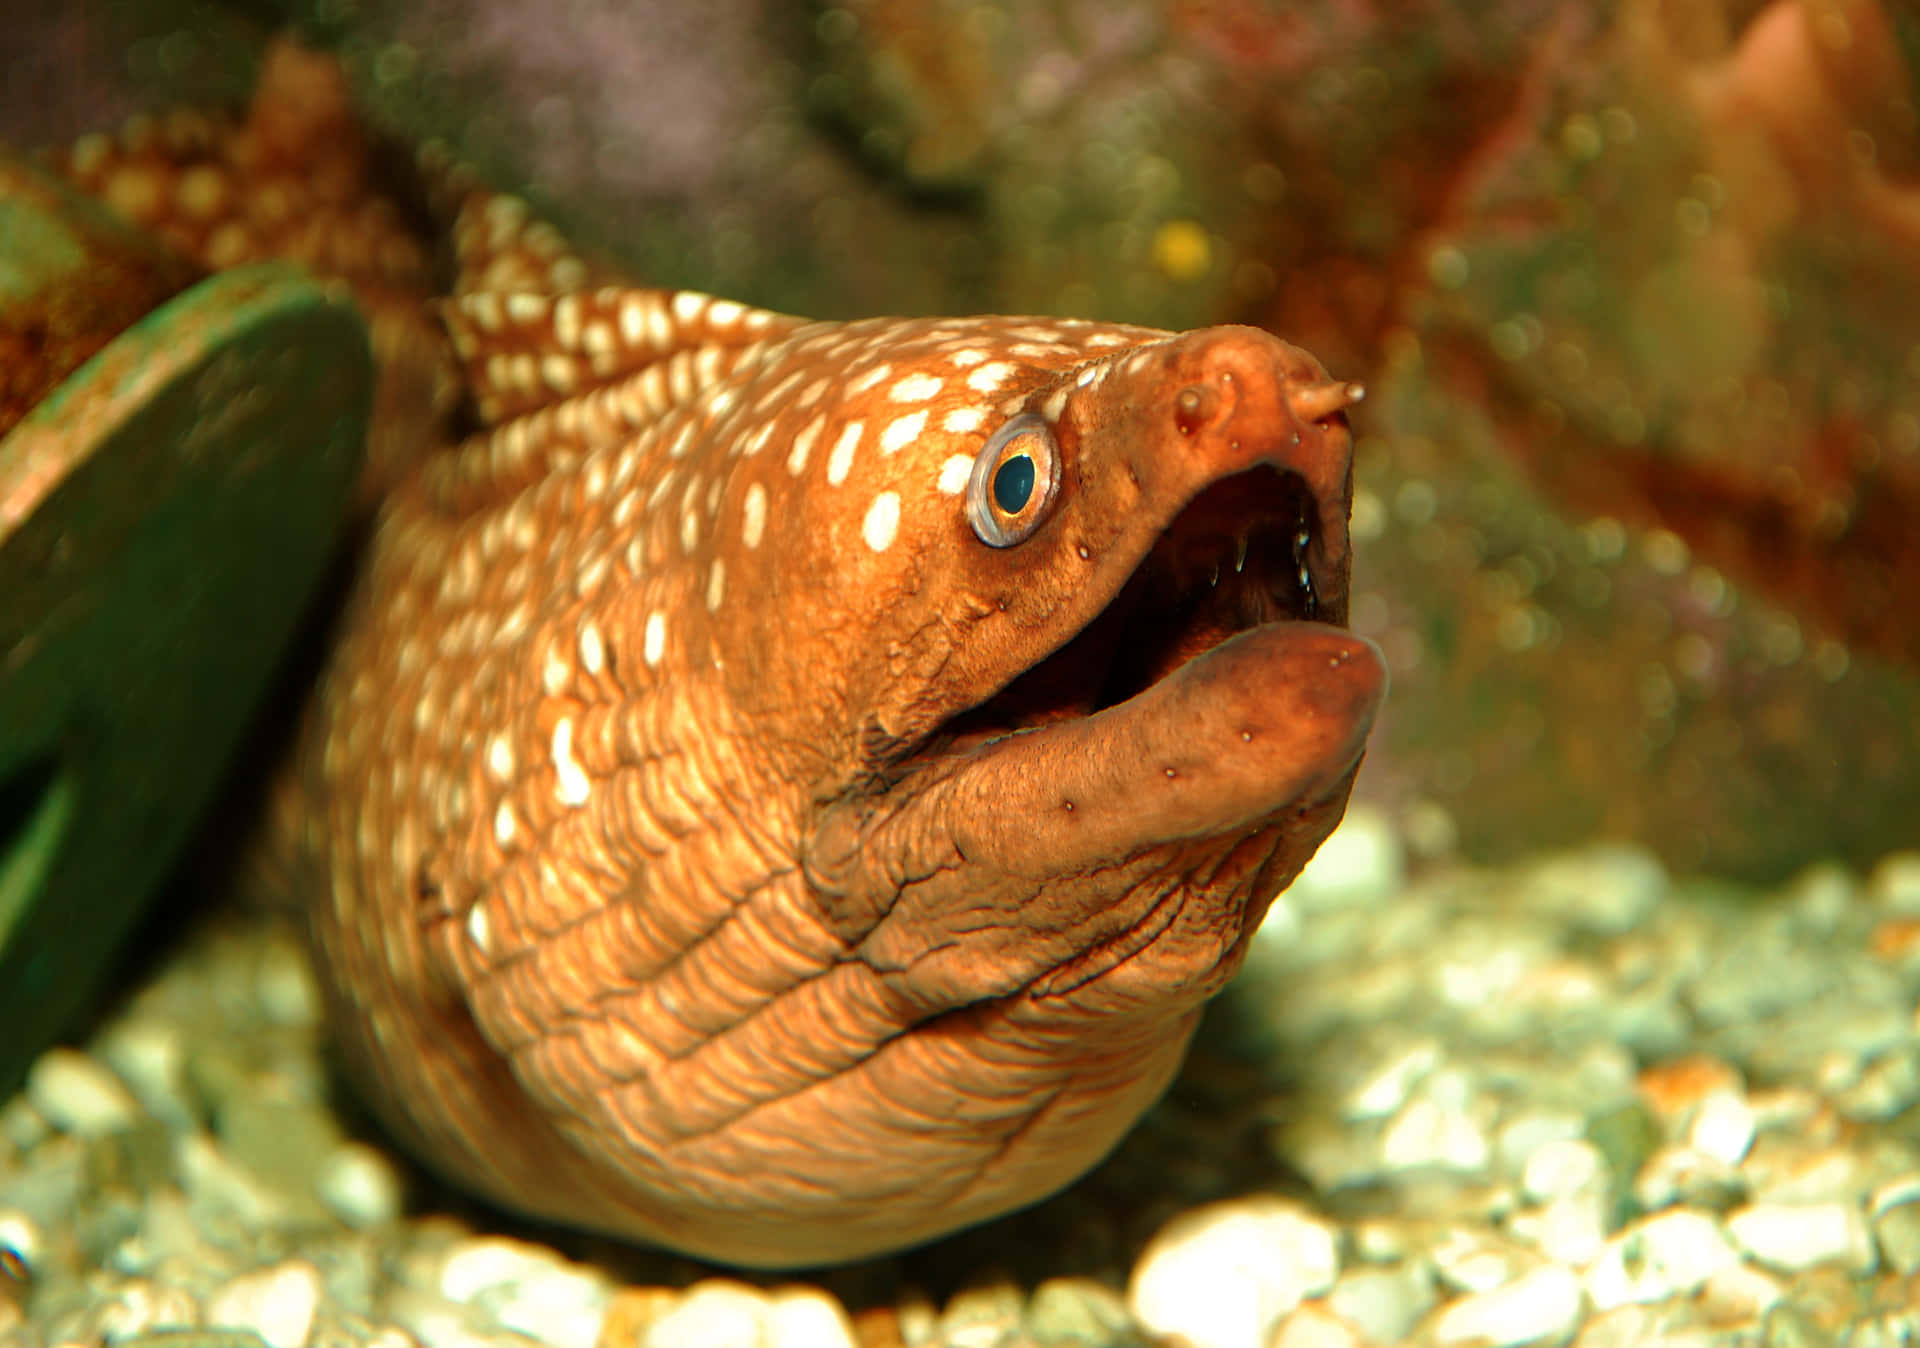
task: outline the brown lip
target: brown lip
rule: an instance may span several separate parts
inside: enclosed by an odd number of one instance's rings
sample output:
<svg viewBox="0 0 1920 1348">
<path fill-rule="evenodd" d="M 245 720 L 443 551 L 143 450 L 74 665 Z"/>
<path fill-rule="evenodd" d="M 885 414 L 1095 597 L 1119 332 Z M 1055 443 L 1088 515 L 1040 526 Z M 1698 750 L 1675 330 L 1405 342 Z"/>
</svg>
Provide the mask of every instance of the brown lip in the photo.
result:
<svg viewBox="0 0 1920 1348">
<path fill-rule="evenodd" d="M 1228 834 L 1255 824 L 1291 804 L 1309 804 L 1341 786 L 1357 763 L 1389 684 L 1384 658 L 1371 641 L 1317 622 L 1270 623 L 1233 636 L 1124 702 L 1094 713 L 992 740 L 969 751 L 951 781 L 950 818 L 963 855 L 1018 870 L 1033 868 L 1036 836 L 1045 833 L 1045 869 L 1073 870 L 1181 838 Z"/>
</svg>

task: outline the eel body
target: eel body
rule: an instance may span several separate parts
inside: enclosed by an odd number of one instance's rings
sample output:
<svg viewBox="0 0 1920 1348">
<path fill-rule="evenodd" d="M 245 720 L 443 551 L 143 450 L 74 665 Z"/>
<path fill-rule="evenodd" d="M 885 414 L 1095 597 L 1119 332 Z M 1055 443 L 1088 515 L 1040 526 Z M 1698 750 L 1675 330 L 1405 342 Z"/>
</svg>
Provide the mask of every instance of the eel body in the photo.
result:
<svg viewBox="0 0 1920 1348">
<path fill-rule="evenodd" d="M 441 1172 L 517 1210 L 744 1265 L 816 1265 L 903 1246 L 1024 1205 L 1067 1184 L 1102 1157 L 1171 1081 L 1205 1000 L 1231 976 L 1261 915 L 1338 820 L 1386 681 L 1377 651 L 1345 630 L 1351 387 L 1275 336 L 1238 326 L 1181 333 L 1040 317 L 808 322 L 708 297 L 597 279 L 513 200 L 474 192 L 455 229 L 461 280 L 442 312 L 479 429 L 404 469 L 385 487 L 276 822 L 303 889 L 346 1063 L 393 1131 Z"/>
</svg>

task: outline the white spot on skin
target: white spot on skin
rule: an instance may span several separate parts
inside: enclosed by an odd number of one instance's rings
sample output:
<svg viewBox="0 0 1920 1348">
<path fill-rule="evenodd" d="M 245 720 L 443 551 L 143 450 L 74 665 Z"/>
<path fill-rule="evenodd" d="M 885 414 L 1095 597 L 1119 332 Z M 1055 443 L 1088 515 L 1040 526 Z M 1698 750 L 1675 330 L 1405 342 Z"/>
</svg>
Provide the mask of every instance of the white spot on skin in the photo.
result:
<svg viewBox="0 0 1920 1348">
<path fill-rule="evenodd" d="M 646 331 L 650 343 L 656 348 L 664 351 L 673 345 L 675 336 L 672 324 L 665 307 L 655 298 L 645 306 L 644 314 Z"/>
<path fill-rule="evenodd" d="M 672 315 L 681 325 L 690 325 L 700 318 L 708 306 L 708 297 L 698 292 L 681 291 L 672 296 Z"/>
<path fill-rule="evenodd" d="M 665 631 L 665 616 L 657 610 L 649 614 L 645 625 L 643 639 L 643 657 L 648 667 L 658 667 L 664 651 Z"/>
<path fill-rule="evenodd" d="M 924 431 L 928 414 L 923 410 L 900 417 L 885 427 L 880 438 L 881 453 L 890 455 L 914 441 Z"/>
<path fill-rule="evenodd" d="M 503 324 L 503 317 L 499 297 L 496 293 L 483 291 L 467 296 L 463 302 L 463 308 L 472 320 L 483 332 L 497 333 Z"/>
<path fill-rule="evenodd" d="M 706 606 L 710 612 L 717 612 L 723 602 L 725 589 L 725 566 L 724 559 L 715 559 L 711 566 L 706 589 Z"/>
<path fill-rule="evenodd" d="M 764 447 L 771 435 L 773 428 L 773 422 L 764 422 L 743 442 L 736 442 L 740 454 L 745 457 L 753 457 Z"/>
<path fill-rule="evenodd" d="M 916 372 L 906 376 L 894 384 L 889 391 L 889 397 L 896 402 L 924 402 L 940 393 L 945 388 L 944 381 L 923 372 Z"/>
<path fill-rule="evenodd" d="M 849 396 L 856 396 L 865 392 L 884 379 L 891 373 L 891 363 L 882 363 L 860 374 L 847 382 L 844 393 Z"/>
<path fill-rule="evenodd" d="M 629 294 L 621 301 L 619 312 L 619 325 L 621 338 L 630 346 L 638 346 L 646 337 L 646 306 L 639 296 Z"/>
<path fill-rule="evenodd" d="M 511 744 L 504 734 L 495 734 L 488 740 L 487 759 L 488 770 L 495 780 L 504 783 L 511 780 L 514 766 L 514 758 Z"/>
<path fill-rule="evenodd" d="M 981 366 L 973 371 L 967 378 L 968 387 L 982 394 L 995 392 L 1013 373 L 1015 368 L 1010 362 L 996 361 Z"/>
<path fill-rule="evenodd" d="M 589 623 L 582 626 L 579 635 L 579 648 L 583 668 L 591 675 L 598 675 L 604 669 L 605 659 L 605 650 L 603 640 L 596 626 Z"/>
<path fill-rule="evenodd" d="M 557 652 L 550 650 L 543 668 L 543 686 L 550 695 L 557 695 L 564 690 L 572 671 Z"/>
<path fill-rule="evenodd" d="M 494 817 L 494 835 L 497 845 L 503 849 L 511 845 L 517 833 L 517 821 L 511 805 L 503 800 L 496 809 Z"/>
<path fill-rule="evenodd" d="M 824 429 L 825 417 L 821 415 L 811 420 L 795 437 L 787 461 L 787 466 L 790 473 L 796 476 L 803 472 L 814 444 Z"/>
<path fill-rule="evenodd" d="M 1065 408 L 1069 391 L 1065 388 L 1061 388 L 1049 395 L 1042 406 L 1042 414 L 1050 424 L 1057 424 Z"/>
<path fill-rule="evenodd" d="M 853 457 L 864 430 L 864 422 L 856 420 L 847 424 L 835 444 L 828 461 L 827 477 L 829 484 L 836 485 L 844 482 L 851 468 Z"/>
<path fill-rule="evenodd" d="M 490 923 L 483 905 L 477 903 L 468 911 L 466 925 L 468 936 L 474 947 L 483 955 L 492 955 L 492 935 Z M 509 811 L 507 818 L 511 823 L 511 815 Z M 511 827 L 507 832 L 511 837 Z M 499 828 L 496 821 L 496 833 Z"/>
<path fill-rule="evenodd" d="M 533 325 L 546 319 L 549 311 L 549 303 L 546 297 L 537 293 L 524 291 L 509 294 L 505 301 L 507 314 L 516 322 L 526 325 Z"/>
<path fill-rule="evenodd" d="M 553 314 L 554 335 L 561 345 L 569 349 L 578 349 L 581 344 L 583 321 L 580 298 L 577 294 L 567 294 L 555 302 Z"/>
<path fill-rule="evenodd" d="M 749 550 L 757 548 L 764 534 L 768 502 L 767 493 L 763 485 L 757 482 L 748 487 L 743 502 L 742 541 Z"/>
<path fill-rule="evenodd" d="M 883 552 L 891 545 L 897 535 L 900 516 L 900 498 L 896 492 L 884 491 L 875 496 L 863 520 L 862 535 L 867 545 L 876 553 Z"/>
<path fill-rule="evenodd" d="M 666 371 L 669 390 L 675 402 L 683 404 L 691 401 L 698 389 L 694 373 L 694 354 L 686 350 L 677 351 L 670 359 Z"/>
<path fill-rule="evenodd" d="M 940 492 L 947 495 L 958 495 L 966 489 L 971 476 L 973 459 L 966 455 L 953 455 L 941 465 L 937 486 Z"/>
<path fill-rule="evenodd" d="M 942 421 L 942 429 L 954 434 L 967 434 L 978 430 L 984 422 L 985 418 L 984 410 L 977 407 L 962 407 L 950 411 Z"/>
<path fill-rule="evenodd" d="M 553 354 L 545 357 L 541 364 L 541 372 L 547 386 L 555 392 L 563 395 L 571 393 L 577 385 L 576 373 L 573 361 L 564 355 Z"/>
<path fill-rule="evenodd" d="M 947 358 L 955 366 L 961 368 L 969 368 L 983 363 L 987 358 L 987 353 L 976 348 L 965 348 L 954 352 Z"/>
<path fill-rule="evenodd" d="M 756 411 L 763 413 L 771 412 L 787 399 L 793 388 L 804 378 L 801 372 L 795 371 L 788 374 L 772 387 L 756 399 L 754 406 Z"/>
<path fill-rule="evenodd" d="M 708 306 L 708 320 L 712 325 L 723 327 L 730 326 L 739 320 L 744 312 L 744 307 L 737 302 L 717 299 Z"/>
<path fill-rule="evenodd" d="M 572 717 L 563 717 L 555 724 L 551 746 L 556 775 L 555 797 L 563 806 L 576 807 L 585 804 L 591 795 L 591 780 L 573 755 L 572 742 L 574 727 Z"/>
</svg>

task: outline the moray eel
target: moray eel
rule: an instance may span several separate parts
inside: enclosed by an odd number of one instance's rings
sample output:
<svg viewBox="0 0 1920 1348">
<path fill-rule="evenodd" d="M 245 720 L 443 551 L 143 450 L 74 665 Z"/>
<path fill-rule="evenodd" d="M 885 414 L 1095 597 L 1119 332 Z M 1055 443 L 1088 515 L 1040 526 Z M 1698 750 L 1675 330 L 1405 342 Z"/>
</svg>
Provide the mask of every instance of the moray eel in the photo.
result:
<svg viewBox="0 0 1920 1348">
<path fill-rule="evenodd" d="M 1068 1184 L 1106 1154 L 1171 1081 L 1206 1000 L 1232 975 L 1263 912 L 1338 821 L 1387 679 L 1377 650 L 1345 630 L 1351 447 L 1343 410 L 1359 392 L 1274 335 L 1236 326 L 1178 334 L 1090 321 L 1004 317 L 811 322 L 697 294 L 601 283 L 513 198 L 471 193 L 456 231 L 462 281 L 442 311 L 480 429 L 401 474 L 384 494 L 277 820 L 309 900 L 316 951 L 347 1065 L 394 1133 L 444 1175 L 525 1212 L 741 1265 L 838 1262 L 908 1245 L 1025 1205 Z"/>
</svg>

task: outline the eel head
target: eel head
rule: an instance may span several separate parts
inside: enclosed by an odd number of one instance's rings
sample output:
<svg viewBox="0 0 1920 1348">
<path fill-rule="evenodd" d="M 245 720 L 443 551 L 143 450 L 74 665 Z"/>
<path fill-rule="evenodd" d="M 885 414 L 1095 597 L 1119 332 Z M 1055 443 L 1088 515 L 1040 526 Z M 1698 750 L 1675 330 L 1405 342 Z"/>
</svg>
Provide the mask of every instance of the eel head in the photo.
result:
<svg viewBox="0 0 1920 1348">
<path fill-rule="evenodd" d="M 1119 328 L 1133 340 L 1090 359 L 1017 367 L 988 409 L 947 419 L 971 431 L 874 464 L 876 479 L 845 484 L 853 504 L 895 493 L 898 537 L 879 550 L 839 534 L 853 562 L 814 569 L 859 616 L 818 634 L 868 680 L 834 687 L 829 653 L 801 640 L 816 696 L 791 700 L 834 724 L 809 726 L 805 737 L 842 755 L 820 766 L 807 865 L 812 887 L 864 960 L 897 976 L 933 1014 L 997 997 L 1122 1002 L 1151 1017 L 1178 1018 L 1230 976 L 1250 929 L 1338 820 L 1387 681 L 1378 651 L 1344 629 L 1349 572 L 1350 438 L 1343 410 L 1361 391 L 1329 379 L 1311 356 L 1260 330 L 1227 326 L 1170 337 Z M 829 525 L 796 521 L 812 537 L 834 542 Z"/>
</svg>

